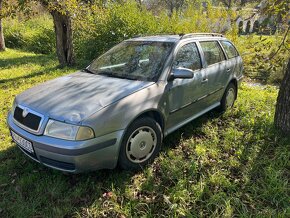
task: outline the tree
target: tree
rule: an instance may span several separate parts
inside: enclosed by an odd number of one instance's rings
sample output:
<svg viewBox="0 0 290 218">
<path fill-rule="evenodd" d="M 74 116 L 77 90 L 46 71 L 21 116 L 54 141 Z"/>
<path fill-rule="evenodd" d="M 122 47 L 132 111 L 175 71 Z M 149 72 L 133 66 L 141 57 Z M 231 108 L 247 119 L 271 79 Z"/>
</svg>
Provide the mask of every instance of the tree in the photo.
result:
<svg viewBox="0 0 290 218">
<path fill-rule="evenodd" d="M 274 16 L 279 19 L 279 21 L 284 23 L 284 26 L 287 26 L 287 30 L 285 32 L 283 39 L 280 44 L 280 45 L 275 53 L 271 55 L 271 59 L 280 52 L 282 47 L 285 47 L 288 52 L 284 54 L 288 56 L 288 62 L 285 74 L 281 84 L 277 100 L 274 123 L 276 127 L 284 133 L 290 135 L 290 60 L 289 55 L 290 57 L 289 49 L 286 42 L 287 42 L 288 33 L 289 33 L 290 24 L 288 20 L 289 10 L 289 5 L 287 1 L 281 0 L 268 0 L 267 4 L 262 12 L 269 16 Z"/>
<path fill-rule="evenodd" d="M 64 1 L 52 0 L 0 0 L 0 51 L 5 49 L 5 44 L 3 32 L 2 19 L 7 16 L 9 16 L 17 11 L 26 12 L 24 11 L 29 11 L 30 6 L 38 2 L 50 13 L 53 18 L 55 32 L 56 38 L 56 49 L 59 62 L 61 66 L 73 65 L 75 63 L 73 46 L 72 35 L 72 26 L 71 15 L 77 8 L 79 0 L 68 0 Z M 5 2 L 5 8 L 3 6 Z"/>
<path fill-rule="evenodd" d="M 2 9 L 3 5 L 3 0 L 0 0 L 0 51 L 4 51 L 5 49 L 5 43 L 3 31 L 2 20 L 2 15 L 3 7 Z"/>
<path fill-rule="evenodd" d="M 4 18 L 9 16 L 15 13 L 17 6 L 15 0 L 9 0 L 9 3 L 8 0 L 0 0 L 0 51 L 4 51 L 6 49 L 5 44 L 4 36 L 3 25 L 3 20 Z"/>
<path fill-rule="evenodd" d="M 71 15 L 74 9 L 77 8 L 78 0 L 68 0 L 63 2 L 54 0 L 53 1 L 45 0 L 39 0 L 42 5 L 47 9 L 53 18 L 55 32 L 56 38 L 56 50 L 59 62 L 61 66 L 69 66 L 75 63 L 74 51 L 73 46 L 73 35 Z"/>
<path fill-rule="evenodd" d="M 51 10 L 50 13 L 52 15 L 54 23 L 54 27 L 56 36 L 56 49 L 59 62 L 61 66 L 65 66 L 67 65 L 69 66 L 74 64 L 75 62 L 74 54 L 72 36 L 72 31 L 71 18 L 69 14 L 69 12 L 62 13 L 57 10 Z"/>
<path fill-rule="evenodd" d="M 275 126 L 279 129 L 285 134 L 290 135 L 290 60 L 289 58 L 285 75 L 281 84 L 280 89 L 277 100 L 275 116 Z"/>
<path fill-rule="evenodd" d="M 17 1 L 17 7 L 19 11 L 24 11 L 36 2 L 40 3 L 51 15 L 53 19 L 54 26 L 56 38 L 56 49 L 59 62 L 62 67 L 65 66 L 73 65 L 75 62 L 73 46 L 72 35 L 72 26 L 71 15 L 77 8 L 79 0 L 67 0 L 63 1 L 55 0 L 13 0 Z"/>
<path fill-rule="evenodd" d="M 71 19 L 68 13 L 63 14 L 56 10 L 53 10 L 50 12 L 53 18 L 56 37 L 56 49 L 59 62 L 61 66 L 72 65 L 75 63 L 73 46 L 72 37 L 72 32 Z"/>
</svg>

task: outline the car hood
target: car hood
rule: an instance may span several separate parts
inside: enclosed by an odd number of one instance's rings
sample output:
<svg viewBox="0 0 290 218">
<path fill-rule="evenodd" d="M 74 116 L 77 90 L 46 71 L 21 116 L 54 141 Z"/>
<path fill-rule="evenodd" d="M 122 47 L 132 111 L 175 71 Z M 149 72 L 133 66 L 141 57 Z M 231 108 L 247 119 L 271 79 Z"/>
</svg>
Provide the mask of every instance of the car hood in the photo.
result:
<svg viewBox="0 0 290 218">
<path fill-rule="evenodd" d="M 16 103 L 27 107 L 51 118 L 62 121 L 67 121 L 73 123 L 78 123 L 89 116 L 107 106 L 133 93 L 151 85 L 155 82 L 138 81 L 116 78 L 86 73 L 81 71 L 46 82 L 29 89 L 17 96 Z"/>
</svg>

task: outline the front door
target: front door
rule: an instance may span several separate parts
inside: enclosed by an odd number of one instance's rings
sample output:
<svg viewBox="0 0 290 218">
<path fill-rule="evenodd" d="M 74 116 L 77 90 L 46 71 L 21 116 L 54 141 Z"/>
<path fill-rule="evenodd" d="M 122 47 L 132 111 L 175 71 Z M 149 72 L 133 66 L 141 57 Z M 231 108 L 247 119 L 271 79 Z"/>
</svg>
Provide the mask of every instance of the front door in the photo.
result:
<svg viewBox="0 0 290 218">
<path fill-rule="evenodd" d="M 193 71 L 193 78 L 189 79 L 175 79 L 172 81 L 168 82 L 168 109 L 169 114 L 167 122 L 167 130 L 175 127 L 196 114 L 200 111 L 205 107 L 201 100 L 203 96 L 207 95 L 207 89 L 208 81 L 206 73 L 204 69 L 201 69 L 202 67 L 200 54 L 197 46 L 195 42 L 190 43 L 186 44 L 179 48 L 176 54 L 173 65 L 172 70 L 175 68 L 185 68 L 189 69 Z"/>
</svg>

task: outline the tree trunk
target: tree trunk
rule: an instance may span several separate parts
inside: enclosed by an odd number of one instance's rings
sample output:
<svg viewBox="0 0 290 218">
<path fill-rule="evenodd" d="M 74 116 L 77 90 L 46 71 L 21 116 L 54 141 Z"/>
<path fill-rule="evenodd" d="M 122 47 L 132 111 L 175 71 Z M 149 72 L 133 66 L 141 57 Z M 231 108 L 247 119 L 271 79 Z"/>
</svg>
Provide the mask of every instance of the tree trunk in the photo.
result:
<svg viewBox="0 0 290 218">
<path fill-rule="evenodd" d="M 5 43 L 3 31 L 2 20 L 0 17 L 0 51 L 4 51 L 5 49 Z"/>
<path fill-rule="evenodd" d="M 50 12 L 53 18 L 56 37 L 56 49 L 59 62 L 61 66 L 67 66 L 72 65 L 75 63 L 73 47 L 72 36 L 72 29 L 70 16 L 67 14 L 63 14 L 57 11 L 54 10 Z"/>
<path fill-rule="evenodd" d="M 285 134 L 290 135 L 290 60 L 289 58 L 285 75 L 281 84 L 280 89 L 278 96 L 277 101 L 275 116 L 275 126 Z"/>
<path fill-rule="evenodd" d="M 1 16 L 2 6 L 2 0 L 0 0 L 0 51 L 4 51 L 5 49 L 5 43 L 3 31 L 2 20 Z"/>
</svg>

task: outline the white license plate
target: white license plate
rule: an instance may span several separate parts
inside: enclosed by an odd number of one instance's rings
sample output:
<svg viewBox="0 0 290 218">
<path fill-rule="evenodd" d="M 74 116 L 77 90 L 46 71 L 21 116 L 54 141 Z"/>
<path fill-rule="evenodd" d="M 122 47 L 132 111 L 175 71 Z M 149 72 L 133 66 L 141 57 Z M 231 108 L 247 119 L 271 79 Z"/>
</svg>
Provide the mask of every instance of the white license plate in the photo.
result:
<svg viewBox="0 0 290 218">
<path fill-rule="evenodd" d="M 15 133 L 16 132 L 11 131 L 11 135 L 14 141 L 22 148 L 31 153 L 34 153 L 33 147 L 31 142 L 27 140 Z"/>
</svg>

